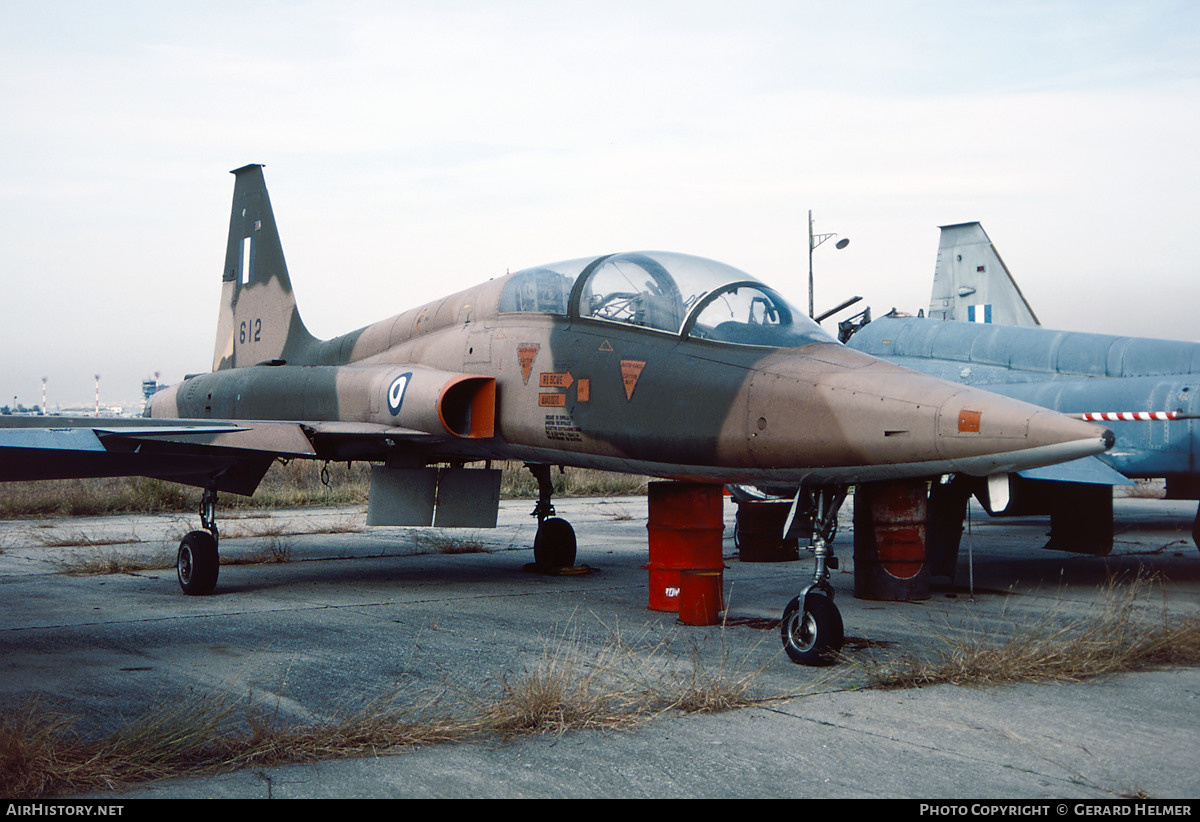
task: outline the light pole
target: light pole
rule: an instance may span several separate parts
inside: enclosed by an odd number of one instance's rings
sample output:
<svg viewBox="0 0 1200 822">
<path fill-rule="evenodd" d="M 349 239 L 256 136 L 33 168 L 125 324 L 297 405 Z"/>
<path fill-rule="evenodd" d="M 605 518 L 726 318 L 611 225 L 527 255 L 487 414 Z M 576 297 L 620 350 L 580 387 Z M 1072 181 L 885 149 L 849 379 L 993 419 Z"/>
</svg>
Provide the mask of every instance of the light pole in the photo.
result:
<svg viewBox="0 0 1200 822">
<path fill-rule="evenodd" d="M 810 318 L 815 317 L 814 302 L 813 250 L 826 241 L 839 235 L 835 233 L 813 234 L 813 224 L 812 211 L 808 210 L 809 265 L 809 304 L 808 308 Z M 836 249 L 844 249 L 849 243 L 849 239 L 844 237 L 835 244 Z"/>
</svg>

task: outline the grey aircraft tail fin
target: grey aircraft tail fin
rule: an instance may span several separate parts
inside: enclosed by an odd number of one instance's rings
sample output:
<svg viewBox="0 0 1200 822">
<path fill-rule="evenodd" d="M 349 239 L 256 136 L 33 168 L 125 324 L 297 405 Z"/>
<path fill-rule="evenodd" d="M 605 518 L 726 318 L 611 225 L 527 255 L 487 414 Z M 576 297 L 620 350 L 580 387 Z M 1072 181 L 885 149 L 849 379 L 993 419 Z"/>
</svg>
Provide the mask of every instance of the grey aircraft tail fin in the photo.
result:
<svg viewBox="0 0 1200 822">
<path fill-rule="evenodd" d="M 1019 326 L 1036 326 L 1040 323 L 980 223 L 970 223 L 942 226 L 928 316 L 933 319 L 967 321 Z"/>
<path fill-rule="evenodd" d="M 316 340 L 306 329 L 298 312 L 261 166 L 253 164 L 234 170 L 235 184 L 226 257 L 222 278 L 222 290 L 213 371 L 256 364 L 286 362 L 302 365 Z"/>
</svg>

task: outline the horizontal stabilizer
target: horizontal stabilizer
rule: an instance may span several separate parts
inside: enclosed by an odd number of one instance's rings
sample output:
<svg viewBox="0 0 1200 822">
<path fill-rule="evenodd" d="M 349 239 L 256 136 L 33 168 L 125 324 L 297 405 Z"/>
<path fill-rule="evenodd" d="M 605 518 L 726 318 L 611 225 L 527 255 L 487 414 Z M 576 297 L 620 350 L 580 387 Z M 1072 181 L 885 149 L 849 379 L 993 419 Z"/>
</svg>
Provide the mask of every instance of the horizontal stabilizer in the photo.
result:
<svg viewBox="0 0 1200 822">
<path fill-rule="evenodd" d="M 1018 472 L 1019 476 L 1028 479 L 1106 485 L 1134 485 L 1135 483 L 1096 457 L 1092 456 L 1063 463 Z"/>
<path fill-rule="evenodd" d="M 0 453 L 7 449 L 61 450 L 66 451 L 97 451 L 101 452 L 105 450 L 99 439 L 92 430 L 71 428 L 39 429 L 20 428 L 0 430 Z"/>
<path fill-rule="evenodd" d="M 264 452 L 276 457 L 315 457 L 316 453 L 300 425 L 292 423 L 272 422 L 244 422 L 238 421 L 226 426 L 171 426 L 106 429 L 95 429 L 107 446 L 110 439 L 131 440 L 152 440 L 157 443 L 173 443 L 254 452 Z"/>
<path fill-rule="evenodd" d="M 316 452 L 302 426 L 294 423 L 174 420 L 160 425 L 142 418 L 37 418 L 6 418 L 0 422 L 0 481 L 13 481 L 93 477 L 144 476 L 247 495 L 252 493 L 275 458 L 316 457 Z"/>
<path fill-rule="evenodd" d="M 434 440 L 433 436 L 426 432 L 408 428 L 367 422 L 340 421 L 307 422 L 304 426 L 319 435 L 331 435 L 361 437 L 385 437 L 398 441 L 411 441 Z"/>
</svg>

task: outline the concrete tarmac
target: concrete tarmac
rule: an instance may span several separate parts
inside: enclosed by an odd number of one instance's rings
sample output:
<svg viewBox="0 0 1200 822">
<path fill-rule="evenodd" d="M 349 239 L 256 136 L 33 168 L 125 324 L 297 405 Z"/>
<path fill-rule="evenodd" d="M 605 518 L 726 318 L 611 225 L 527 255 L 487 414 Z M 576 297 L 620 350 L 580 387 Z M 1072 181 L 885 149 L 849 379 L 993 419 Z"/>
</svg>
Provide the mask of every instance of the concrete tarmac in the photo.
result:
<svg viewBox="0 0 1200 822">
<path fill-rule="evenodd" d="M 560 515 L 574 523 L 587 573 L 550 577 L 528 572 L 534 528 L 531 501 L 504 502 L 499 529 L 464 532 L 364 527 L 360 509 L 307 510 L 221 517 L 223 561 L 272 556 L 285 562 L 223 565 L 214 596 L 185 597 L 171 569 L 99 574 L 74 574 L 87 562 L 131 555 L 169 557 L 196 517 L 124 517 L 0 523 L 0 708 L 7 713 L 35 698 L 79 720 L 81 731 L 113 731 L 155 707 L 199 705 L 215 698 L 260 709 L 288 722 L 319 723 L 389 695 L 471 694 L 485 700 L 551 658 L 596 658 L 619 648 L 643 677 L 754 678 L 754 696 L 793 696 L 711 715 L 668 712 L 627 728 L 426 745 L 369 757 L 240 770 L 211 778 L 164 780 L 91 796 L 115 802 L 133 798 L 478 797 L 773 797 L 971 799 L 1200 798 L 1200 668 L 1129 673 L 1071 684 L 861 689 L 871 668 L 899 655 L 928 653 L 950 637 L 981 636 L 994 640 L 1088 619 L 1101 610 L 1107 581 L 1144 572 L 1159 580 L 1134 609 L 1151 620 L 1200 613 L 1200 554 L 1189 535 L 1196 504 L 1136 499 L 1116 500 L 1117 544 L 1108 558 L 1041 550 L 1049 523 L 1041 518 L 990 519 L 974 510 L 953 583 L 935 579 L 928 600 L 880 603 L 854 598 L 848 502 L 837 543 L 842 568 L 833 575 L 853 662 L 819 670 L 792 665 L 781 652 L 777 618 L 811 573 L 812 562 L 742 563 L 733 544 L 733 503 L 726 510 L 723 624 L 705 627 L 682 625 L 675 614 L 648 610 L 646 499 L 642 498 L 555 500 Z"/>
</svg>

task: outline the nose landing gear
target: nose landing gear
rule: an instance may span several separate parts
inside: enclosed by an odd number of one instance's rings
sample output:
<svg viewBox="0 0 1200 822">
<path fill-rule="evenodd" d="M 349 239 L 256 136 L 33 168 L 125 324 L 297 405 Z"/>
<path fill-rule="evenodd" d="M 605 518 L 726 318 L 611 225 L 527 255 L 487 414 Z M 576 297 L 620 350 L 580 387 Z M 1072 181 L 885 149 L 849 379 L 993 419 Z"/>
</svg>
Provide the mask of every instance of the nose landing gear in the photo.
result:
<svg viewBox="0 0 1200 822">
<path fill-rule="evenodd" d="M 837 558 L 832 554 L 832 543 L 837 530 L 837 516 L 848 489 L 842 487 L 827 487 L 813 491 L 799 490 L 787 526 L 806 513 L 812 516 L 812 545 L 815 561 L 815 571 L 811 581 L 784 609 L 781 625 L 781 637 L 786 654 L 794 663 L 818 666 L 834 663 L 844 641 L 844 627 L 840 613 L 833 601 L 834 590 L 829 581 L 829 570 L 838 568 Z"/>
</svg>

